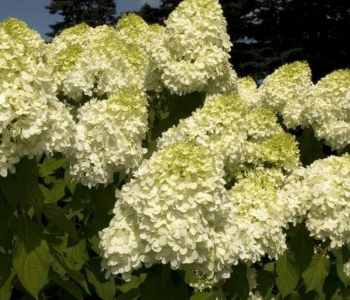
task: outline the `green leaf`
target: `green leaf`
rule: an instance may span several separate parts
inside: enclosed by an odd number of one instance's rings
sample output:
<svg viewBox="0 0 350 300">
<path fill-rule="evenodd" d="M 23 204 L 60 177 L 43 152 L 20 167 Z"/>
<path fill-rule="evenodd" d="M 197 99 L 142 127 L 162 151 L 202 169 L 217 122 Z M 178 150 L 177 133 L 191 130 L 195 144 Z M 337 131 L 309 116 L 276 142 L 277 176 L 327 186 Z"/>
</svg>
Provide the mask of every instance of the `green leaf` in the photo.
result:
<svg viewBox="0 0 350 300">
<path fill-rule="evenodd" d="M 49 272 L 50 260 L 50 254 L 48 246 L 45 240 L 41 240 L 40 245 L 31 250 L 32 251 L 27 252 L 24 242 L 20 239 L 18 239 L 15 246 L 13 253 L 13 265 L 19 279 L 24 288 L 36 299 L 38 299 L 39 291 L 43 288 L 47 281 Z"/>
<path fill-rule="evenodd" d="M 139 288 L 135 288 L 130 290 L 124 294 L 121 294 L 117 296 L 116 300 L 135 300 L 139 299 L 141 290 Z"/>
<path fill-rule="evenodd" d="M 52 174 L 56 170 L 58 169 L 66 166 L 66 159 L 64 158 L 58 159 L 54 158 L 46 157 L 41 165 L 39 165 L 39 171 L 42 177 L 43 176 L 44 177 Z"/>
<path fill-rule="evenodd" d="M 100 211 L 106 213 L 108 213 L 112 211 L 115 205 L 116 200 L 115 193 L 115 188 L 113 184 L 109 184 L 108 186 L 104 187 L 105 186 L 100 186 L 96 188 L 93 188 L 90 190 L 91 194 L 92 203 L 94 210 Z"/>
<path fill-rule="evenodd" d="M 141 278 L 137 276 L 131 276 L 131 280 L 125 283 L 120 286 L 118 284 L 117 289 L 123 292 L 124 293 L 126 293 L 131 290 L 134 289 L 138 288 L 142 282 Z"/>
<path fill-rule="evenodd" d="M 341 297 L 338 293 L 338 292 L 334 294 L 330 299 L 331 300 L 343 300 L 345 299 Z M 350 298 L 346 298 L 349 299 L 350 299 Z"/>
<path fill-rule="evenodd" d="M 4 200 L 1 196 L 1 190 L 0 193 L 0 247 L 2 247 L 5 252 L 8 252 L 12 247 L 13 233 L 9 226 L 9 220 L 12 215 L 13 215 L 14 209 L 14 208 L 6 204 Z"/>
<path fill-rule="evenodd" d="M 306 128 L 303 130 L 303 134 L 299 137 L 297 139 L 299 147 L 301 160 L 304 166 L 307 166 L 314 162 L 315 160 L 324 158 L 325 156 L 324 152 L 323 151 L 323 145 L 321 141 L 319 141 L 315 138 L 315 134 L 312 128 Z"/>
<path fill-rule="evenodd" d="M 72 295 L 77 299 L 82 300 L 83 298 L 82 293 L 79 287 L 70 280 L 68 279 L 64 279 L 57 273 L 51 269 L 50 268 L 49 277 L 49 278 L 64 289 Z"/>
<path fill-rule="evenodd" d="M 3 300 L 9 300 L 11 296 L 12 292 L 12 280 L 15 275 L 15 272 L 13 272 L 12 267 L 12 260 L 10 255 L 4 254 L 0 254 L 0 299 Z"/>
<path fill-rule="evenodd" d="M 62 254 L 55 248 L 51 247 L 50 250 L 51 253 L 54 257 L 56 262 L 60 264 L 70 277 L 78 284 L 82 287 L 87 294 L 90 294 L 85 278 L 81 273 L 68 267 Z"/>
<path fill-rule="evenodd" d="M 341 247 L 343 248 L 333 249 L 332 252 L 336 258 L 336 268 L 338 276 L 345 286 L 349 285 L 350 281 L 348 277 L 344 272 L 343 270 L 344 260 L 344 255 L 345 257 L 347 253 L 346 252 L 348 251 L 346 246 Z"/>
<path fill-rule="evenodd" d="M 44 195 L 45 203 L 56 204 L 64 195 L 65 197 L 65 186 L 66 186 L 63 180 L 62 179 L 54 180 L 52 187 L 50 188 L 45 187 L 43 184 L 39 184 L 39 187 L 43 195 Z"/>
<path fill-rule="evenodd" d="M 67 218 L 65 213 L 62 208 L 54 204 L 45 204 L 43 210 L 43 212 L 48 221 L 69 234 L 73 239 L 78 240 L 78 234 L 76 229 L 72 221 Z"/>
<path fill-rule="evenodd" d="M 273 273 L 275 269 L 275 262 L 270 262 L 266 263 L 263 267 L 263 270 L 267 272 L 271 272 Z"/>
<path fill-rule="evenodd" d="M 12 293 L 12 281 L 15 275 L 15 272 L 14 272 L 10 270 L 10 271 L 4 279 L 0 281 L 0 299 L 3 300 L 10 300 Z M 0 267 L 1 269 L 1 265 Z"/>
<path fill-rule="evenodd" d="M 39 187 L 38 181 L 39 177 L 38 171 L 38 167 L 35 159 L 30 160 L 25 157 L 21 161 L 16 173 L 18 172 L 17 177 L 16 175 L 17 187 L 21 185 L 20 191 L 19 198 L 20 196 L 19 202 L 20 206 L 27 212 L 33 206 L 37 220 L 41 220 L 41 216 L 44 203 L 44 198 Z"/>
<path fill-rule="evenodd" d="M 75 192 L 75 188 L 77 183 L 73 180 L 72 176 L 68 170 L 67 169 L 64 175 L 64 181 L 66 185 L 72 194 Z"/>
<path fill-rule="evenodd" d="M 304 271 L 302 275 L 304 279 L 306 288 L 307 288 L 306 292 L 313 290 L 315 290 L 319 293 L 323 292 L 322 291 L 323 284 L 325 279 L 329 273 L 330 264 L 328 259 L 323 255 L 319 254 L 315 255 L 314 255 L 310 264 L 306 270 Z"/>
<path fill-rule="evenodd" d="M 314 254 L 314 244 L 312 238 L 310 238 L 309 231 L 306 229 L 305 224 L 301 224 L 295 236 L 292 237 L 290 244 L 290 250 L 295 259 L 295 260 L 299 267 L 301 272 L 303 272 L 311 262 L 313 254 Z"/>
<path fill-rule="evenodd" d="M 300 272 L 299 268 L 294 259 L 292 255 L 288 253 L 286 253 L 278 259 L 276 265 L 275 271 L 277 276 L 275 280 L 278 288 L 283 297 L 285 297 L 293 291 L 296 287 L 300 277 Z"/>
<path fill-rule="evenodd" d="M 106 300 L 113 300 L 115 295 L 116 289 L 114 281 L 112 277 L 108 280 L 105 279 L 104 274 L 101 270 L 101 260 L 99 259 L 100 260 L 93 259 L 88 262 L 86 272 L 88 280 L 94 287 L 97 294 L 101 299 Z"/>
<path fill-rule="evenodd" d="M 257 285 L 258 290 L 263 297 L 264 300 L 270 300 L 271 298 L 271 294 L 274 287 L 274 283 L 275 281 L 274 276 L 270 271 L 266 271 L 259 269 L 257 271 L 257 275 L 256 279 L 258 286 Z"/>
<path fill-rule="evenodd" d="M 68 267 L 75 270 L 79 271 L 85 263 L 89 258 L 87 251 L 86 241 L 85 238 L 80 239 L 78 242 L 69 238 L 68 236 L 65 236 L 64 239 L 66 242 L 59 247 L 65 255 L 65 261 Z"/>
<path fill-rule="evenodd" d="M 190 300 L 214 300 L 216 299 L 215 294 L 214 292 L 198 292 L 191 296 Z"/>
<path fill-rule="evenodd" d="M 43 233 L 41 228 L 34 222 L 31 219 L 24 215 L 20 215 L 18 218 L 17 234 L 19 238 L 23 241 L 27 252 L 29 253 L 30 252 L 37 247 L 40 246 L 42 238 Z"/>
<path fill-rule="evenodd" d="M 230 277 L 225 283 L 224 287 L 226 291 L 228 291 L 229 294 L 232 300 L 237 299 L 247 299 L 249 295 L 250 288 L 249 287 L 249 283 L 247 278 L 248 277 L 244 275 L 247 273 L 247 268 L 246 264 L 241 263 L 232 268 L 232 272 Z"/>
<path fill-rule="evenodd" d="M 293 291 L 288 295 L 289 296 L 285 299 L 290 300 L 301 300 L 301 298 L 297 292 Z"/>
<path fill-rule="evenodd" d="M 37 220 L 41 220 L 41 215 L 43 210 L 44 202 L 44 198 L 42 193 L 38 185 L 38 182 L 26 182 L 24 185 L 24 190 L 30 202 L 34 208 L 35 213 Z"/>
<path fill-rule="evenodd" d="M 159 268 L 155 268 L 150 272 L 145 280 L 141 286 L 141 300 L 161 300 L 165 299 L 170 300 L 185 300 L 190 298 L 189 291 L 187 286 L 178 272 L 172 271 L 168 265 L 161 265 L 161 272 L 158 272 Z"/>
</svg>

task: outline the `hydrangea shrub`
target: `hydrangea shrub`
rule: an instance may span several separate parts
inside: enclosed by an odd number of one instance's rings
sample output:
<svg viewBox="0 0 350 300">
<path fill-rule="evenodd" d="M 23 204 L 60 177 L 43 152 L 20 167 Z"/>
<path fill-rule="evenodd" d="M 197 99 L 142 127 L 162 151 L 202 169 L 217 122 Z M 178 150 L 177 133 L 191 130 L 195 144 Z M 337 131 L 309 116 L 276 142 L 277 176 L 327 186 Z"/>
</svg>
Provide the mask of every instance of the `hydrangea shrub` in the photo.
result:
<svg viewBox="0 0 350 300">
<path fill-rule="evenodd" d="M 268 76 L 260 87 L 250 77 L 238 78 L 229 62 L 230 42 L 220 4 L 217 0 L 185 0 L 171 13 L 164 26 L 147 25 L 138 15 L 125 14 L 114 28 L 103 25 L 92 29 L 84 23 L 65 30 L 48 45 L 23 22 L 10 18 L 0 24 L 0 299 L 180 299 L 348 299 L 350 292 L 350 158 L 348 153 L 350 141 L 350 70 L 336 70 L 314 84 L 308 62 L 296 62 L 284 65 Z"/>
</svg>

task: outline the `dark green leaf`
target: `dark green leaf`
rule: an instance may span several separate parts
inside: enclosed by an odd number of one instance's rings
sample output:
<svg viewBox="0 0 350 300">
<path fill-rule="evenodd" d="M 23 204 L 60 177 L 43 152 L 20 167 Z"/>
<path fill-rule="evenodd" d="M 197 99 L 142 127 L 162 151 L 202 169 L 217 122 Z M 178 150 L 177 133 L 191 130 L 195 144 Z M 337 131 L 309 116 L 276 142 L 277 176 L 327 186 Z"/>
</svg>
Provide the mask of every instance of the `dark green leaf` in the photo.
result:
<svg viewBox="0 0 350 300">
<path fill-rule="evenodd" d="M 2 198 L 0 193 L 0 247 L 2 247 L 5 252 L 8 252 L 12 247 L 13 233 L 9 226 L 9 220 L 12 215 L 13 215 L 14 209 L 14 208 L 9 205 L 8 206 Z"/>
<path fill-rule="evenodd" d="M 0 287 L 2 283 L 7 278 L 11 271 L 11 265 L 12 267 L 11 260 L 11 256 L 7 254 L 0 254 Z"/>
<path fill-rule="evenodd" d="M 214 292 L 198 292 L 191 296 L 190 300 L 214 300 L 216 299 L 215 294 Z"/>
<path fill-rule="evenodd" d="M 63 180 L 55 180 L 52 187 L 50 188 L 48 188 L 41 184 L 39 184 L 40 189 L 43 195 L 44 195 L 45 203 L 56 204 L 58 200 L 60 200 L 64 195 L 65 197 L 65 182 L 64 184 Z"/>
<path fill-rule="evenodd" d="M 338 293 L 335 293 L 332 297 L 332 298 L 329 299 L 331 300 L 345 300 L 345 299 L 341 297 Z M 350 299 L 350 298 L 346 298 L 349 299 Z"/>
<path fill-rule="evenodd" d="M 20 215 L 18 219 L 17 235 L 24 243 L 26 250 L 28 253 L 30 252 L 37 247 L 40 246 L 42 238 L 42 229 L 34 222 L 31 219 L 24 215 Z"/>
<path fill-rule="evenodd" d="M 117 300 L 135 300 L 139 299 L 141 290 L 138 288 L 134 288 L 123 294 L 118 295 L 116 299 Z"/>
<path fill-rule="evenodd" d="M 82 293 L 79 287 L 70 280 L 68 279 L 64 279 L 57 273 L 51 269 L 50 270 L 49 275 L 49 279 L 53 280 L 53 281 L 64 289 L 72 295 L 77 299 L 82 300 L 83 298 Z"/>
<path fill-rule="evenodd" d="M 294 259 L 292 255 L 288 253 L 286 253 L 277 260 L 276 265 L 275 271 L 277 276 L 275 280 L 278 288 L 283 297 L 285 297 L 293 291 L 297 285 L 300 277 L 300 272 L 299 268 Z"/>
<path fill-rule="evenodd" d="M 12 290 L 12 280 L 15 274 L 15 273 L 12 269 L 12 260 L 10 255 L 2 254 L 0 254 L 0 299 L 3 300 L 9 300 L 11 296 Z"/>
<path fill-rule="evenodd" d="M 64 176 L 64 180 L 66 185 L 72 194 L 75 192 L 76 182 L 74 182 L 72 176 L 68 170 L 69 169 L 67 169 Z"/>
<path fill-rule="evenodd" d="M 78 242 L 69 238 L 67 240 L 67 244 L 65 247 L 61 247 L 62 250 L 65 254 L 66 259 L 65 260 L 66 263 L 69 268 L 79 271 L 85 263 L 89 258 L 87 251 L 86 242 L 85 238 L 80 239 Z"/>
<path fill-rule="evenodd" d="M 225 290 L 230 294 L 231 299 L 247 299 L 250 291 L 249 284 L 246 274 L 247 272 L 247 268 L 246 264 L 241 263 L 232 268 L 232 272 L 230 278 L 226 281 L 224 286 Z"/>
<path fill-rule="evenodd" d="M 190 270 L 188 271 L 186 271 L 184 281 L 185 279 L 185 283 L 188 284 L 192 283 L 195 277 L 195 275 L 194 271 Z"/>
<path fill-rule="evenodd" d="M 313 290 L 315 290 L 321 294 L 323 285 L 325 279 L 329 273 L 329 269 L 330 265 L 329 261 L 324 255 L 318 254 L 314 255 L 310 264 L 306 270 L 304 271 L 302 275 L 304 279 L 306 288 L 307 288 L 306 292 Z"/>
<path fill-rule="evenodd" d="M 269 272 L 274 272 L 275 270 L 275 262 L 270 262 L 268 263 L 263 266 L 263 270 Z"/>
<path fill-rule="evenodd" d="M 43 210 L 43 212 L 48 221 L 69 234 L 73 239 L 78 240 L 78 234 L 76 229 L 72 221 L 67 218 L 65 213 L 62 208 L 54 204 L 45 204 Z"/>
<path fill-rule="evenodd" d="M 301 299 L 298 293 L 294 291 L 292 291 L 288 296 L 286 299 L 287 300 L 301 300 Z"/>
<path fill-rule="evenodd" d="M 91 191 L 91 195 L 92 203 L 94 210 L 97 210 L 105 213 L 109 213 L 114 208 L 116 200 L 115 193 L 115 188 L 113 184 L 111 184 L 105 187 L 101 186 L 100 186 L 96 188 L 93 188 L 89 191 Z"/>
<path fill-rule="evenodd" d="M 62 167 L 65 167 L 66 165 L 66 159 L 64 158 L 58 159 L 54 158 L 46 157 L 41 165 L 40 164 L 39 170 L 40 174 L 44 177 L 50 175 L 56 170 Z"/>
<path fill-rule="evenodd" d="M 43 209 L 44 203 L 44 199 L 43 194 L 42 194 L 37 182 L 26 182 L 24 185 L 24 191 L 26 191 L 27 196 L 30 202 L 34 208 L 35 214 L 38 220 L 41 220 L 41 216 Z"/>
<path fill-rule="evenodd" d="M 50 249 L 51 254 L 54 256 L 56 262 L 60 264 L 70 277 L 78 284 L 82 287 L 87 294 L 90 294 L 85 278 L 81 273 L 68 267 L 62 254 L 56 249 L 52 247 Z"/>
<path fill-rule="evenodd" d="M 336 267 L 337 273 L 340 279 L 346 287 L 350 282 L 350 281 L 348 277 L 344 272 L 343 270 L 344 260 L 344 256 L 346 255 L 345 251 L 346 253 L 348 251 L 346 246 L 341 247 L 343 248 L 333 249 L 332 252 L 336 258 Z"/>
<path fill-rule="evenodd" d="M 256 279 L 258 286 L 257 285 L 258 290 L 263 297 L 264 300 L 270 300 L 271 298 L 271 294 L 274 287 L 274 283 L 275 281 L 274 276 L 270 271 L 258 270 L 257 273 L 257 277 Z"/>
<path fill-rule="evenodd" d="M 321 141 L 319 141 L 315 138 L 315 134 L 312 128 L 305 128 L 302 135 L 297 139 L 299 146 L 301 160 L 304 166 L 307 166 L 314 162 L 315 160 L 324 158 L 325 156 L 324 152 L 323 151 L 323 145 Z"/>
<path fill-rule="evenodd" d="M 113 279 L 111 278 L 108 280 L 105 279 L 104 274 L 101 270 L 101 260 L 99 259 L 100 260 L 93 259 L 88 262 L 86 272 L 88 280 L 94 287 L 97 294 L 101 299 L 106 300 L 113 300 L 116 290 L 115 284 Z"/>
<path fill-rule="evenodd" d="M 169 265 L 163 265 L 161 268 L 161 272 L 157 272 L 157 267 L 150 272 L 141 286 L 141 300 L 161 300 L 165 299 L 170 300 L 186 300 L 190 298 L 188 288 L 184 282 L 181 276 L 175 271 L 171 271 Z"/>
<path fill-rule="evenodd" d="M 314 245 L 313 241 L 310 237 L 309 232 L 306 228 L 304 224 L 301 224 L 295 236 L 292 237 L 290 244 L 290 250 L 295 260 L 299 267 L 301 272 L 303 272 L 311 262 L 314 251 Z"/>
<path fill-rule="evenodd" d="M 46 283 L 48 278 L 50 262 L 50 254 L 48 246 L 45 240 L 41 240 L 40 245 L 36 247 L 29 252 L 27 252 L 24 242 L 18 238 L 13 253 L 13 265 L 19 279 L 21 283 L 24 287 L 34 298 L 38 299 L 38 295 L 40 291 Z"/>
<path fill-rule="evenodd" d="M 2 267 L 1 263 L 0 261 L 0 271 L 4 271 L 6 272 L 6 276 L 1 279 L 0 277 L 0 299 L 3 300 L 8 300 L 11 298 L 12 290 L 12 281 L 15 275 L 15 272 L 11 270 L 12 265 L 10 264 L 9 263 L 6 267 L 6 270 L 2 269 L 3 265 Z M 11 263 L 11 258 L 10 261 Z"/>
<path fill-rule="evenodd" d="M 124 293 L 126 293 L 131 290 L 134 289 L 138 288 L 142 282 L 141 278 L 137 276 L 131 276 L 131 280 L 121 285 L 118 285 L 117 289 L 123 292 Z"/>
</svg>

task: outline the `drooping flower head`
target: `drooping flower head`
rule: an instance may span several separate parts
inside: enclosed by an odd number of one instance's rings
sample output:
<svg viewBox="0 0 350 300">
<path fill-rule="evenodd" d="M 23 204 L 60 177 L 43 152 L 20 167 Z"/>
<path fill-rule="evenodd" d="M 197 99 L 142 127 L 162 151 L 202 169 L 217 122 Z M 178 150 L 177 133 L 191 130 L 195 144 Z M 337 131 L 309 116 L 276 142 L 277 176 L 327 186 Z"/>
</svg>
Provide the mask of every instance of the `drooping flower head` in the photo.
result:
<svg viewBox="0 0 350 300">
<path fill-rule="evenodd" d="M 148 60 L 145 50 L 137 44 L 138 40 L 126 42 L 123 31 L 118 32 L 113 28 L 105 25 L 94 28 L 89 28 L 86 24 L 77 25 L 75 29 L 68 29 L 62 32 L 63 37 L 57 36 L 47 49 L 48 64 L 53 69 L 53 73 L 59 89 L 66 97 L 74 102 L 79 102 L 94 98 L 105 99 L 111 94 L 127 87 L 137 85 L 143 89 L 148 64 Z"/>
<path fill-rule="evenodd" d="M 222 158 L 214 156 L 206 147 L 194 146 L 190 143 L 178 143 L 155 152 L 149 160 L 144 160 L 139 169 L 134 173 L 134 177 L 129 184 L 124 185 L 122 189 L 114 211 L 115 215 L 107 228 L 100 233 L 101 240 L 100 245 L 103 255 L 103 268 L 107 270 L 107 274 L 122 274 L 125 280 L 129 278 L 132 270 L 141 267 L 142 262 L 147 268 L 156 263 L 170 264 L 173 269 L 186 268 L 197 270 L 211 278 L 228 278 L 232 264 L 237 262 L 239 243 L 234 237 L 236 227 L 230 221 L 232 208 L 224 184 L 223 175 L 224 175 Z"/>
<path fill-rule="evenodd" d="M 264 106 L 271 108 L 282 115 L 284 124 L 289 128 L 294 128 L 298 126 L 306 126 L 307 122 L 305 121 L 303 113 L 307 102 L 307 96 L 313 85 L 311 78 L 311 71 L 307 63 L 301 62 L 295 62 L 290 64 L 286 64 L 276 70 L 270 75 L 266 77 L 259 89 L 260 99 Z"/>
<path fill-rule="evenodd" d="M 350 144 L 350 69 L 342 70 L 334 71 L 317 82 L 313 89 L 310 91 L 308 99 L 308 104 L 305 109 L 306 118 L 313 128 L 317 138 L 325 140 L 326 144 L 337 150 L 341 149 Z"/>
<path fill-rule="evenodd" d="M 6 19 L 0 26 L 0 137 L 0 176 L 7 176 L 8 171 L 15 172 L 14 165 L 24 156 L 32 157 L 43 152 L 50 154 L 55 151 L 61 151 L 70 146 L 70 134 L 73 122 L 68 110 L 58 102 L 55 96 L 55 89 L 50 72 L 46 68 L 42 54 L 44 42 L 38 33 L 30 29 L 22 22 L 15 19 Z"/>
<path fill-rule="evenodd" d="M 212 93 L 219 91 L 225 92 L 232 91 L 235 87 L 235 74 L 232 70 L 228 61 L 231 44 L 226 29 L 227 24 L 220 5 L 217 0 L 185 0 L 170 14 L 168 19 L 165 21 L 166 27 L 163 35 L 153 47 L 150 67 L 149 80 L 153 85 L 148 88 L 158 90 L 154 85 L 157 81 L 155 77 L 159 76 L 160 90 L 163 86 L 171 91 L 169 92 L 181 95 L 197 91 L 209 91 Z"/>
<path fill-rule="evenodd" d="M 146 98 L 145 94 L 135 87 L 129 87 L 113 94 L 106 100 L 92 100 L 88 102 L 78 110 L 78 121 L 74 130 L 74 143 L 68 154 L 68 161 L 70 165 L 70 171 L 74 179 L 83 184 L 91 187 L 100 184 L 107 184 L 112 182 L 114 173 L 118 171 L 129 171 L 139 166 L 145 149 L 141 145 L 147 129 L 147 119 Z"/>
<path fill-rule="evenodd" d="M 348 154 L 341 157 L 332 156 L 322 160 L 318 160 L 306 168 L 302 168 L 295 170 L 291 176 L 286 179 L 286 183 L 279 193 L 280 200 L 285 202 L 285 212 L 287 221 L 291 222 L 295 224 L 304 220 L 311 236 L 323 241 L 329 240 L 331 248 L 341 247 L 345 243 L 350 241 L 350 175 L 350 158 Z"/>
</svg>

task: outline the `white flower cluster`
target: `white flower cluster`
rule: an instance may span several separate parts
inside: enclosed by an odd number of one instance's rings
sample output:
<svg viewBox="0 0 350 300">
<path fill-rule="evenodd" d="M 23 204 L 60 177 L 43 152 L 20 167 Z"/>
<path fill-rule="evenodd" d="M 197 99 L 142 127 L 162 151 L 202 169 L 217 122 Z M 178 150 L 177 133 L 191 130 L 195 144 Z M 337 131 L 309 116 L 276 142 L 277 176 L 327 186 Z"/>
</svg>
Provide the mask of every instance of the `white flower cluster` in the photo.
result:
<svg viewBox="0 0 350 300">
<path fill-rule="evenodd" d="M 350 242 L 350 155 L 345 155 L 341 157 L 332 156 L 325 159 L 316 161 L 305 169 L 303 168 L 296 170 L 291 176 L 286 179 L 286 184 L 279 192 L 279 200 L 285 202 L 285 210 L 286 220 L 295 224 L 304 220 L 311 235 L 320 240 L 324 241 L 330 239 L 330 248 L 340 247 L 345 243 Z"/>
<path fill-rule="evenodd" d="M 229 277 L 231 265 L 237 263 L 240 245 L 239 238 L 234 236 L 238 228 L 232 221 L 232 204 L 225 189 L 223 177 L 224 173 L 222 159 L 218 156 L 213 156 L 207 148 L 199 146 L 194 146 L 190 143 L 176 143 L 157 152 L 148 160 L 144 160 L 140 167 L 135 173 L 130 183 L 123 186 L 114 211 L 115 215 L 111 221 L 109 226 L 100 233 L 103 260 L 102 267 L 107 270 L 107 277 L 111 274 L 122 274 L 123 278 L 128 280 L 133 269 L 141 267 L 142 262 L 147 268 L 156 263 L 170 264 L 173 269 L 189 266 L 210 278 L 220 279 Z"/>
<path fill-rule="evenodd" d="M 306 125 L 303 114 L 307 100 L 307 96 L 313 84 L 311 80 L 311 71 L 307 63 L 301 62 L 296 62 L 289 64 L 285 64 L 270 75 L 266 77 L 262 85 L 260 86 L 259 91 L 260 100 L 264 106 L 273 108 L 273 109 L 281 114 L 283 118 L 283 123 L 289 128 L 294 128 L 300 125 Z"/>
<path fill-rule="evenodd" d="M 242 81 L 237 84 L 247 95 L 240 93 L 243 97 L 251 98 L 249 101 L 259 106 L 271 108 L 282 115 L 284 124 L 289 128 L 296 128 L 297 126 L 306 127 L 311 126 L 315 132 L 315 136 L 336 150 L 341 150 L 350 144 L 350 70 L 341 70 L 335 71 L 321 79 L 314 85 L 311 80 L 311 72 L 307 63 L 301 62 L 296 62 L 282 66 L 267 77 L 255 96 L 253 86 L 248 86 L 247 80 Z"/>
<path fill-rule="evenodd" d="M 89 28 L 86 24 L 81 24 L 66 30 L 60 35 L 54 39 L 52 43 L 48 45 L 46 51 L 48 66 L 52 68 L 55 80 L 59 89 L 67 97 L 76 102 L 81 101 L 86 98 L 90 99 L 95 97 L 104 98 L 117 91 L 126 87 L 136 85 L 142 90 L 148 65 L 148 59 L 145 50 L 137 44 L 131 39 L 126 42 L 125 35 L 121 29 L 119 33 L 113 28 L 105 25 L 94 28 Z M 135 25 L 130 21 L 130 26 Z"/>
<path fill-rule="evenodd" d="M 190 268 L 197 271 L 211 282 L 229 276 L 231 266 L 239 260 L 248 261 L 258 261 L 266 254 L 276 258 L 286 249 L 282 228 L 285 224 L 282 212 L 284 208 L 277 197 L 277 189 L 284 181 L 283 169 L 288 171 L 299 166 L 298 154 L 295 142 L 289 135 L 280 133 L 282 129 L 276 122 L 276 118 L 271 111 L 264 109 L 258 110 L 249 114 L 243 100 L 237 94 L 210 97 L 202 108 L 197 110 L 194 114 L 166 132 L 159 141 L 159 150 L 148 160 L 144 160 L 131 182 L 123 187 L 110 226 L 101 233 L 101 247 L 103 254 L 103 267 L 111 274 L 121 274 L 125 279 L 129 278 L 132 270 L 140 267 L 142 263 L 147 267 L 155 263 L 170 263 L 173 269 Z M 229 192 L 226 187 L 224 168 L 229 165 L 233 168 L 245 163 L 251 163 L 240 180 Z M 126 238 L 121 237 L 127 233 L 134 237 L 125 245 Z M 250 153 L 246 152 L 252 144 L 257 145 Z M 249 135 L 248 128 L 251 124 L 254 129 Z M 247 156 L 255 158 L 251 161 L 246 161 Z M 267 110 L 270 114 L 265 116 Z"/>
<path fill-rule="evenodd" d="M 59 103 L 55 96 L 55 86 L 52 81 L 51 75 L 47 70 L 43 62 L 41 50 L 45 42 L 40 39 L 38 33 L 29 29 L 23 22 L 15 19 L 8 19 L 0 24 L 0 134 L 1 138 L 0 145 L 0 176 L 7 176 L 8 171 L 15 172 L 14 164 L 18 162 L 24 156 L 32 157 L 43 152 L 51 153 L 55 151 L 61 151 L 69 147 L 71 142 L 70 137 L 73 121 L 69 112 L 63 104 Z"/>
<path fill-rule="evenodd" d="M 269 165 L 283 169 L 289 172 L 300 165 L 297 144 L 293 136 L 285 133 L 279 124 L 273 111 L 264 108 L 248 112 L 249 108 L 237 93 L 230 95 L 220 95 L 209 97 L 202 108 L 197 110 L 191 117 L 181 120 L 178 126 L 171 128 L 163 134 L 161 138 L 158 142 L 158 147 L 161 148 L 179 142 L 192 141 L 201 146 L 207 147 L 212 150 L 213 155 L 222 155 L 225 160 L 225 169 L 233 176 L 237 176 L 240 169 L 238 166 L 244 167 L 244 164 L 252 164 L 255 166 L 265 166 Z"/>
<path fill-rule="evenodd" d="M 147 103 L 144 88 L 144 82 L 148 66 L 147 49 L 157 34 L 157 27 L 150 28 L 143 20 L 135 15 L 130 14 L 121 19 L 116 29 L 106 26 L 91 28 L 84 23 L 64 31 L 47 46 L 46 53 L 48 64 L 52 70 L 60 92 L 64 94 L 65 98 L 76 103 L 80 102 L 77 106 L 77 122 L 74 127 L 72 148 L 66 153 L 70 167 L 70 172 L 75 180 L 90 187 L 100 184 L 107 184 L 113 181 L 113 174 L 118 171 L 129 171 L 139 166 L 144 152 L 141 145 L 147 129 Z M 82 107 L 78 106 L 85 102 Z"/>
<path fill-rule="evenodd" d="M 320 139 L 325 139 L 326 143 L 334 149 L 341 149 L 350 144 L 350 70 L 339 70 L 333 72 L 320 80 L 317 83 L 310 91 L 307 104 L 305 110 L 305 114 L 309 124 L 313 127 L 316 137 Z"/>
<path fill-rule="evenodd" d="M 112 94 L 107 100 L 92 100 L 88 102 L 78 110 L 78 121 L 74 129 L 73 144 L 68 157 L 68 162 L 70 165 L 70 172 L 75 180 L 90 187 L 99 184 L 107 184 L 113 181 L 113 174 L 118 171 L 124 170 L 128 171 L 136 167 L 140 164 L 144 150 L 141 145 L 147 129 L 147 121 L 146 96 L 138 88 L 130 87 Z"/>
<path fill-rule="evenodd" d="M 249 108 L 249 109 L 254 110 L 261 108 L 262 108 L 262 103 L 260 100 L 260 95 L 259 95 L 257 86 L 253 78 L 249 77 L 243 77 L 241 78 L 237 78 L 237 90 L 239 94 L 239 95 Z"/>
<path fill-rule="evenodd" d="M 244 261 L 250 261 L 254 262 L 258 261 L 266 254 L 271 258 L 277 258 L 284 253 L 287 248 L 283 228 L 285 224 L 284 209 L 284 202 L 277 197 L 277 192 L 284 182 L 284 176 L 280 170 L 265 169 L 264 170 L 253 172 L 243 179 L 236 183 L 230 192 L 230 197 L 233 204 L 233 215 L 238 228 L 241 243 L 244 243 L 244 251 L 240 254 L 240 258 Z"/>
<path fill-rule="evenodd" d="M 247 130 L 248 130 L 246 118 L 247 113 L 247 108 L 238 95 L 222 95 L 208 98 L 202 108 L 193 113 L 193 115 L 188 118 L 180 120 L 179 124 L 164 132 L 158 142 L 158 148 L 162 148 L 175 143 L 189 141 L 195 142 L 198 145 L 209 148 L 211 152 L 217 155 L 222 155 L 224 159 L 229 160 L 231 165 L 236 165 L 241 162 L 244 149 L 244 145 L 247 139 Z"/>
<path fill-rule="evenodd" d="M 148 82 L 148 89 L 153 90 L 160 90 L 165 87 L 172 93 L 180 95 L 197 91 L 209 91 L 210 93 L 225 92 L 231 92 L 235 87 L 235 82 L 236 74 L 231 68 L 228 60 L 231 44 L 226 29 L 227 24 L 223 14 L 221 6 L 217 0 L 186 0 L 181 2 L 177 8 L 171 13 L 165 22 L 166 26 L 164 33 L 158 41 L 155 41 L 151 54 L 151 58 Z"/>
<path fill-rule="evenodd" d="M 126 43 L 131 44 L 136 44 L 143 47 L 148 53 L 153 46 L 154 41 L 159 38 L 160 38 L 164 31 L 164 27 L 157 24 L 149 25 L 145 22 L 142 18 L 135 14 L 123 14 L 121 18 L 117 23 L 116 30 L 118 34 L 118 38 Z"/>
</svg>

